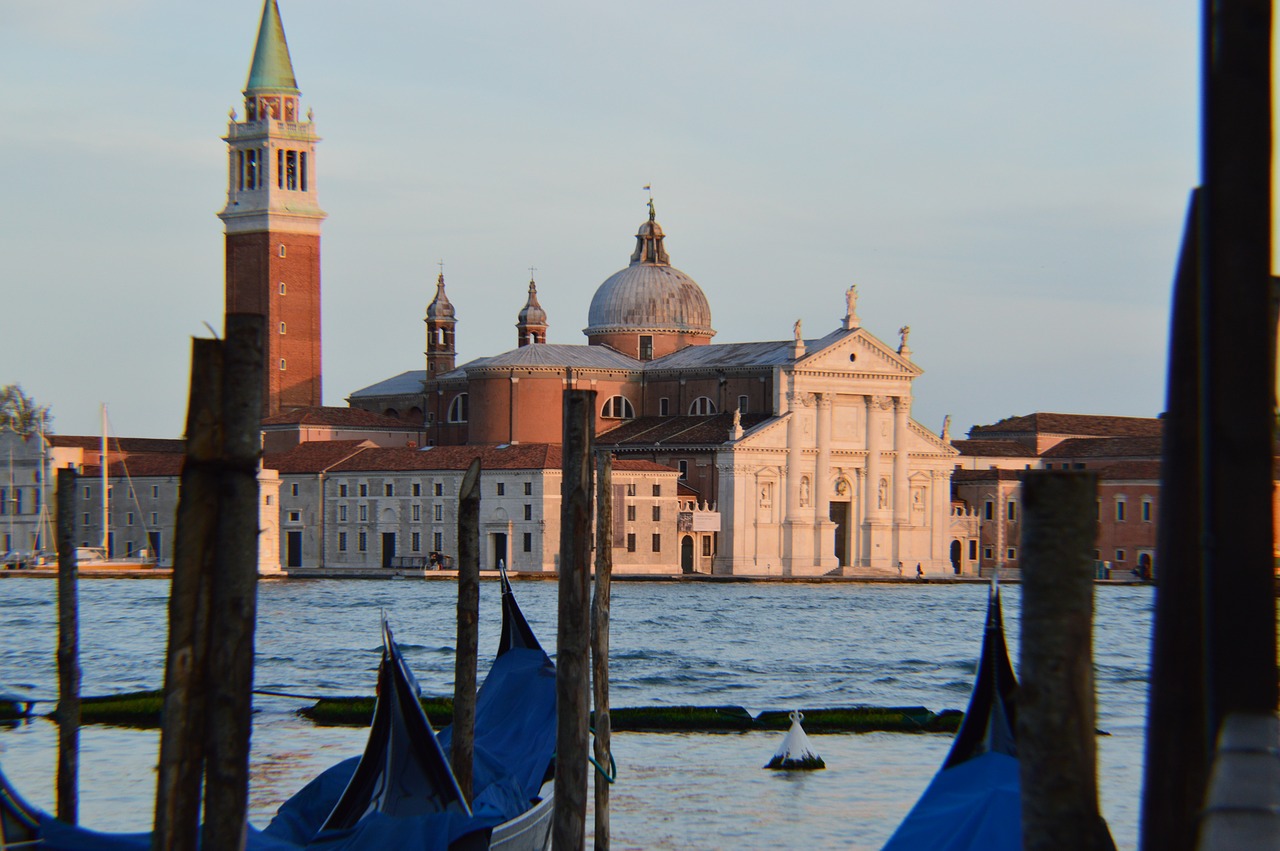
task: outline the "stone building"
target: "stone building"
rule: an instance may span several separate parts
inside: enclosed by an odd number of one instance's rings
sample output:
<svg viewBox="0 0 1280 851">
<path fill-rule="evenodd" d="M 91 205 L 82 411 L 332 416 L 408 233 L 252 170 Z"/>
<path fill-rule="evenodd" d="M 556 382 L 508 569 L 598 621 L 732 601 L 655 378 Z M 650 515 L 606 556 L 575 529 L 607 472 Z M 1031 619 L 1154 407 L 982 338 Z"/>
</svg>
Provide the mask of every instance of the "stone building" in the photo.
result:
<svg viewBox="0 0 1280 851">
<path fill-rule="evenodd" d="M 389 415 L 422 410 L 427 444 L 487 446 L 553 443 L 561 439 L 561 395 L 567 387 L 597 392 L 596 443 L 622 459 L 640 459 L 676 468 L 705 515 L 697 522 L 716 531 L 714 536 L 684 532 L 679 545 L 687 563 L 708 557 L 717 574 L 812 575 L 852 572 L 895 574 L 898 562 L 919 563 L 926 572 L 953 572 L 952 553 L 966 551 L 970 533 L 953 519 L 950 477 L 958 453 L 945 441 L 910 417 L 912 381 L 923 372 L 911 361 L 907 327 L 900 329 L 898 346 L 888 345 L 863 327 L 856 313 L 857 289 L 845 292 L 843 323 L 815 338 L 805 338 L 797 320 L 790 340 L 715 345 L 709 299 L 693 279 L 673 266 L 651 200 L 648 219 L 640 225 L 628 266 L 605 279 L 590 302 L 585 346 L 546 343 L 548 319 L 531 280 L 525 305 L 517 315 L 517 348 L 455 365 L 461 323 L 441 275 L 426 313 L 427 369 L 406 372 L 350 394 L 349 405 Z"/>
<path fill-rule="evenodd" d="M 41 552 L 55 549 L 50 503 L 55 490 L 50 482 L 52 466 L 47 440 L 39 435 L 25 436 L 7 427 L 0 427 L 0 565 L 13 565 L 33 562 Z"/>
</svg>

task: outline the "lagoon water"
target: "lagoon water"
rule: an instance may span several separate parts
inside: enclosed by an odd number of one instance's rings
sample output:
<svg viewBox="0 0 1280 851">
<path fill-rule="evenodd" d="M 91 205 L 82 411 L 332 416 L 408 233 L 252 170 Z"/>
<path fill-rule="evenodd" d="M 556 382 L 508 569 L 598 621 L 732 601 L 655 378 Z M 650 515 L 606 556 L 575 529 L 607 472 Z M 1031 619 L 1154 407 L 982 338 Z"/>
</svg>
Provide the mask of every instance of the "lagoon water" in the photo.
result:
<svg viewBox="0 0 1280 851">
<path fill-rule="evenodd" d="M 986 600 L 985 586 L 945 585 L 622 583 L 613 584 L 610 703 L 616 707 L 660 705 L 740 705 L 754 712 L 867 704 L 964 709 L 980 644 Z M 791 775 L 761 769 L 781 741 L 781 733 L 701 735 L 619 733 L 613 742 L 620 775 L 612 794 L 612 844 L 617 849 L 872 849 L 881 846 L 927 784 L 951 745 L 948 735 L 872 733 L 810 736 L 828 769 Z M 371 694 L 380 652 L 379 611 L 385 611 L 426 694 L 451 694 L 456 587 L 452 582 L 291 580 L 260 584 L 255 688 L 318 695 Z M 1147 587 L 1098 587 L 1095 648 L 1099 727 L 1112 734 L 1099 739 L 1101 804 L 1119 848 L 1136 848 L 1152 595 Z M 94 580 L 80 583 L 83 694 L 98 695 L 162 686 L 168 581 Z M 316 727 L 294 715 L 301 701 L 259 696 L 253 736 L 251 819 L 264 826 L 280 803 L 326 766 L 363 750 L 365 729 Z M 148 830 L 154 796 L 157 733 L 91 725 L 81 732 L 81 823 L 102 830 Z M 56 583 L 15 579 L 0 583 L 0 690 L 56 696 Z M 0 728 L 0 767 L 31 803 L 52 810 L 57 731 L 49 721 Z M 556 582 L 518 582 L 515 591 L 531 624 L 550 651 L 555 644 Z M 496 649 L 499 622 L 498 584 L 487 580 L 481 585 L 481 673 Z M 1016 665 L 1020 589 L 1008 585 L 1003 595 L 1010 650 Z"/>
</svg>

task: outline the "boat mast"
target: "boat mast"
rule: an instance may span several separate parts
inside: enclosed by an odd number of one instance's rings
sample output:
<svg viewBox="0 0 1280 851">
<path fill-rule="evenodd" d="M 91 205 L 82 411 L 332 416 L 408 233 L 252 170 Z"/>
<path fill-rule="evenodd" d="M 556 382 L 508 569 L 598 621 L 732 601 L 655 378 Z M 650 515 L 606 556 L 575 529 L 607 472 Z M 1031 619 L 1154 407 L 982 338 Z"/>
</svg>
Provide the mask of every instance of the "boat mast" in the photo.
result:
<svg viewBox="0 0 1280 851">
<path fill-rule="evenodd" d="M 6 550 L 14 550 L 14 514 L 17 508 L 16 494 L 14 488 L 15 482 L 14 478 L 13 455 L 12 444 L 9 449 L 8 480 L 8 488 L 4 499 L 8 503 L 5 507 L 5 512 L 8 516 L 8 534 Z"/>
<path fill-rule="evenodd" d="M 108 471 L 107 424 L 107 411 L 105 403 L 101 403 L 101 410 L 102 428 L 100 457 L 102 504 L 102 535 L 101 546 L 105 557 L 110 559 L 109 538 L 109 504 Z"/>
</svg>

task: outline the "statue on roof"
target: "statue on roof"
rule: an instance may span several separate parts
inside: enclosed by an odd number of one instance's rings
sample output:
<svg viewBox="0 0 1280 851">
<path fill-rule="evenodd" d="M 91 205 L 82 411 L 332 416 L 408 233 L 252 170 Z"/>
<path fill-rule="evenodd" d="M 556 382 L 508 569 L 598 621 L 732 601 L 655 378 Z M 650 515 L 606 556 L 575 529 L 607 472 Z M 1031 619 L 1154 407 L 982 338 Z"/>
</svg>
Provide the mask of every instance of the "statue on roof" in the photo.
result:
<svg viewBox="0 0 1280 851">
<path fill-rule="evenodd" d="M 900 344 L 899 351 L 905 350 L 908 346 L 908 339 L 911 329 L 909 325 L 904 325 L 899 329 L 900 339 Z"/>
<path fill-rule="evenodd" d="M 851 317 L 856 316 L 856 306 L 858 295 L 856 284 L 852 284 L 846 291 L 847 315 Z"/>
<path fill-rule="evenodd" d="M 802 341 L 802 324 L 800 319 L 797 319 L 793 326 L 793 333 L 795 341 L 800 342 Z"/>
<path fill-rule="evenodd" d="M 951 439 L 950 434 L 950 430 L 951 418 L 949 414 L 944 416 L 941 434 L 942 441 L 950 442 Z"/>
</svg>

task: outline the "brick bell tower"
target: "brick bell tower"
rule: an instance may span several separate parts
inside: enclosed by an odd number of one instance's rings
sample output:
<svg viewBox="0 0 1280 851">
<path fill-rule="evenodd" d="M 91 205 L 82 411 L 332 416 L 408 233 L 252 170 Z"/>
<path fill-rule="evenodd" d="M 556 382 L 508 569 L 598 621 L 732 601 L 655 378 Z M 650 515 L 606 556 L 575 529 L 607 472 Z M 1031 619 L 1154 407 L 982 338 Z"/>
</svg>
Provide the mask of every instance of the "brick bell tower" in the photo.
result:
<svg viewBox="0 0 1280 851">
<path fill-rule="evenodd" d="M 253 58 L 244 94 L 244 120 L 231 111 L 226 141 L 229 155 L 227 204 L 219 216 L 225 225 L 225 311 L 259 314 L 267 319 L 264 352 L 264 417 L 294 408 L 321 405 L 320 228 L 326 214 L 318 207 L 316 147 L 319 140 L 309 109 L 305 118 L 299 113 L 299 94 L 276 0 L 265 0 Z"/>
</svg>

